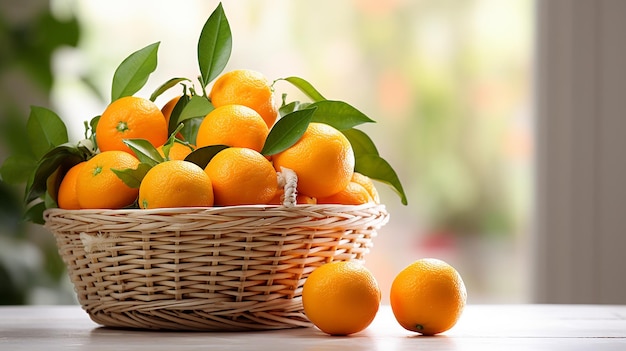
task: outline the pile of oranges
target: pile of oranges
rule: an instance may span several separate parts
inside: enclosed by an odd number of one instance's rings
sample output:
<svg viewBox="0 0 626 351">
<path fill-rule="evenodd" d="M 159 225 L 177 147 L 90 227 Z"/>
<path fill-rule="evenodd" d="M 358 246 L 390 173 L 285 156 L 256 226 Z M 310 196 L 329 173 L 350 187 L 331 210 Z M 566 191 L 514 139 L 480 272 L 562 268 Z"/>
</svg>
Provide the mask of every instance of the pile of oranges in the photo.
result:
<svg viewBox="0 0 626 351">
<path fill-rule="evenodd" d="M 354 171 L 355 157 L 349 140 L 337 129 L 325 123 L 310 123 L 300 139 L 284 151 L 268 156 L 261 153 L 269 133 L 279 116 L 271 83 L 262 73 L 245 69 L 238 69 L 223 74 L 216 79 L 207 97 L 214 108 L 201 120 L 194 145 L 186 140 L 178 133 L 173 136 L 168 135 L 169 118 L 180 96 L 175 97 L 160 108 L 151 100 L 136 96 L 125 96 L 114 101 L 102 112 L 95 129 L 96 152 L 94 156 L 72 167 L 65 175 L 58 189 L 57 202 L 59 207 L 65 209 L 114 209 L 138 207 L 144 209 L 176 207 L 197 207 L 266 204 L 282 204 L 285 196 L 284 186 L 280 181 L 281 172 L 291 169 L 297 178 L 297 203 L 355 205 L 380 201 L 377 191 L 370 178 Z M 131 186 L 119 176 L 119 172 L 139 169 L 141 163 L 136 153 L 125 141 L 143 138 L 163 159 L 143 173 L 135 186 Z M 216 153 L 204 168 L 186 159 L 195 149 L 223 145 L 224 149 Z"/>
</svg>

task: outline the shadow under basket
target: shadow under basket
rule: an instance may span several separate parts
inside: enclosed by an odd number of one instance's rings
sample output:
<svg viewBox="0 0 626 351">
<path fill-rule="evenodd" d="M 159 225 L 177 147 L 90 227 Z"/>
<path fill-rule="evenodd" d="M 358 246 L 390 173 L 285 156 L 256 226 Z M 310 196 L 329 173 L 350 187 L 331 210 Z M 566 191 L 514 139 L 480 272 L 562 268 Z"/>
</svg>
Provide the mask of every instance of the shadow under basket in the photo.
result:
<svg viewBox="0 0 626 351">
<path fill-rule="evenodd" d="M 280 329 L 312 326 L 303 311 L 301 296 L 303 284 L 308 276 L 316 267 L 331 261 L 363 260 L 372 245 L 372 239 L 389 218 L 384 205 L 366 204 L 357 206 L 332 205 L 262 206 L 245 206 L 143 210 L 72 210 L 50 209 L 45 212 L 45 227 L 55 235 L 60 255 L 66 265 L 80 304 L 94 322 L 105 326 L 130 328 L 177 330 L 224 331 Z"/>
</svg>

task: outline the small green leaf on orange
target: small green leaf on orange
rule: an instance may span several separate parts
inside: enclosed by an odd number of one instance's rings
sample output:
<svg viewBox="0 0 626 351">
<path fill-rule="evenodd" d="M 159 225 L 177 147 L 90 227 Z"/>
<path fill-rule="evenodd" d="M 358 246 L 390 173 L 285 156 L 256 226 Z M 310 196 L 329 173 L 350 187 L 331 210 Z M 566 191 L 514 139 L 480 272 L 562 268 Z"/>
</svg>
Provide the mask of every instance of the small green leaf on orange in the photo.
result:
<svg viewBox="0 0 626 351">
<path fill-rule="evenodd" d="M 216 154 L 225 149 L 230 147 L 226 145 L 212 145 L 210 146 L 202 147 L 195 150 L 188 155 L 185 160 L 193 163 L 197 165 L 203 169 L 207 166 L 210 161 Z"/>
<path fill-rule="evenodd" d="M 261 154 L 268 156 L 282 152 L 294 144 L 299 140 L 306 130 L 317 107 L 311 107 L 304 109 L 295 111 L 288 114 L 278 120 L 269 132 L 264 145 L 261 151 Z"/>
<path fill-rule="evenodd" d="M 136 169 L 129 168 L 125 169 L 111 169 L 126 185 L 132 188 L 139 188 L 140 184 L 144 177 L 147 173 L 152 167 L 152 165 L 145 163 L 139 163 Z"/>
</svg>

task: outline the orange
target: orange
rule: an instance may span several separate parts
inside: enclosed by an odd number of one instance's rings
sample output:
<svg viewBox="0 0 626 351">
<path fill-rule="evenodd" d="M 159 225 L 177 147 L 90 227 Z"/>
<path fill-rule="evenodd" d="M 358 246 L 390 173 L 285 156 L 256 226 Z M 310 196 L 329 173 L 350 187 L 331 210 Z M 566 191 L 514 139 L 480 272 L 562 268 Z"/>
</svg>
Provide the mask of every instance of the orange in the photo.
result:
<svg viewBox="0 0 626 351">
<path fill-rule="evenodd" d="M 168 137 L 168 129 L 164 116 L 158 107 L 151 101 L 143 98 L 131 96 L 127 96 L 119 99 L 111 103 L 102 114 L 98 122 L 96 129 L 96 139 L 98 146 L 101 151 L 119 150 L 120 151 L 133 152 L 123 142 L 124 139 L 147 139 L 152 145 L 156 147 L 165 143 Z"/>
<path fill-rule="evenodd" d="M 174 142 L 170 148 L 168 156 L 169 160 L 184 160 L 195 148 L 191 145 L 186 145 L 178 142 Z M 163 149 L 163 144 L 156 149 L 161 154 L 164 158 L 165 156 Z"/>
<path fill-rule="evenodd" d="M 216 79 L 210 92 L 209 97 L 215 108 L 231 104 L 243 105 L 253 109 L 263 118 L 269 129 L 273 125 L 278 115 L 278 111 L 275 103 L 273 90 L 270 82 L 262 73 L 247 69 L 240 69 L 225 73 Z"/>
<path fill-rule="evenodd" d="M 351 182 L 357 183 L 364 187 L 369 194 L 372 199 L 376 204 L 380 204 L 380 199 L 379 194 L 372 180 L 368 177 L 358 172 L 354 172 L 352 177 Z"/>
<path fill-rule="evenodd" d="M 408 330 L 417 332 L 426 335 L 434 335 L 448 330 L 454 326 L 460 317 L 466 303 L 467 295 L 466 288 L 460 275 L 453 267 L 441 260 L 429 258 L 425 258 L 414 262 L 402 270 L 395 278 L 392 284 L 390 294 L 390 302 L 394 316 L 401 326 Z"/>
<path fill-rule="evenodd" d="M 379 308 L 381 297 L 381 291 L 375 278 L 371 272 L 360 263 L 352 261 L 335 261 L 316 268 L 305 281 L 302 292 L 302 300 L 305 313 L 311 322 L 325 333 L 333 335 L 349 335 L 363 330 L 371 324 Z"/>
<path fill-rule="evenodd" d="M 317 203 L 322 204 L 333 204 L 354 205 L 358 205 L 368 203 L 373 201 L 368 191 L 361 185 L 357 183 L 353 182 L 349 182 L 345 188 L 339 192 L 329 196 L 317 199 Z"/>
<path fill-rule="evenodd" d="M 310 123 L 304 134 L 294 145 L 280 153 L 272 156 L 275 168 L 279 170 L 283 167 L 293 170 L 298 176 L 297 191 L 319 199 L 337 193 L 346 188 L 352 177 L 354 170 L 355 160 L 353 150 L 347 138 L 338 130 L 328 125 L 320 123 Z"/>
<path fill-rule="evenodd" d="M 226 145 L 234 147 L 243 147 L 252 149 L 261 152 L 269 131 L 267 126 L 259 114 L 251 108 L 241 105 L 226 105 L 217 108 L 207 114 L 201 123 L 197 132 L 196 145 L 202 147 L 212 145 Z"/>
<path fill-rule="evenodd" d="M 71 168 L 65 175 L 59 187 L 57 200 L 59 208 L 64 209 L 80 209 L 76 192 L 76 184 L 78 176 L 80 170 L 85 164 L 85 162 L 80 162 Z"/>
<path fill-rule="evenodd" d="M 103 209 L 117 209 L 126 207 L 132 205 L 136 199 L 138 194 L 138 189 L 127 186 L 111 169 L 121 170 L 129 168 L 136 169 L 140 161 L 128 152 L 114 150 L 101 152 L 85 162 L 84 166 L 80 170 L 76 182 L 76 193 L 80 207 L 84 209 L 102 208 Z"/>
<path fill-rule="evenodd" d="M 179 160 L 173 160 L 160 163 L 151 168 L 144 177 L 140 185 L 138 202 L 140 207 L 144 209 L 157 208 L 182 207 L 208 207 L 213 205 L 213 192 L 211 180 L 202 168 L 191 162 Z"/>
<path fill-rule="evenodd" d="M 278 185 L 277 175 L 269 160 L 258 152 L 248 148 L 227 148 L 216 154 L 206 166 L 205 170 L 212 182 L 215 199 L 215 204 L 220 206 L 254 204 L 268 204 L 275 196 Z"/>
</svg>

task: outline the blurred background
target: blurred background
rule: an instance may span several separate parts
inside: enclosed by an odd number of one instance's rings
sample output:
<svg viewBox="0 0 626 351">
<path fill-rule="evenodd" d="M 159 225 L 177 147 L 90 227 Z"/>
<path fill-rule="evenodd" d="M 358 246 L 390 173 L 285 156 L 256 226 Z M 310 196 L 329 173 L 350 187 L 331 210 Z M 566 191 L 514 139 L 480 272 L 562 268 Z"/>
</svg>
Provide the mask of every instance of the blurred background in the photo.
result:
<svg viewBox="0 0 626 351">
<path fill-rule="evenodd" d="M 233 51 L 227 69 L 246 68 L 263 72 L 270 80 L 294 75 L 307 79 L 326 97 L 349 102 L 378 122 L 363 128 L 378 146 L 381 154 L 395 168 L 408 195 L 409 205 L 404 207 L 394 192 L 384 184 L 376 185 L 391 215 L 390 223 L 381 229 L 366 263 L 380 282 L 385 304 L 392 278 L 409 263 L 421 257 L 440 257 L 456 267 L 466 282 L 470 303 L 518 303 L 531 301 L 531 269 L 529 247 L 531 241 L 533 190 L 533 58 L 534 2 L 530 0 L 425 0 L 275 1 L 243 0 L 223 4 L 233 35 Z M 158 68 L 139 95 L 147 98 L 154 89 L 171 77 L 197 77 L 196 45 L 201 28 L 218 1 L 189 0 L 184 2 L 145 0 L 126 1 L 40 0 L 12 2 L 0 1 L 0 163 L 23 150 L 25 127 L 30 105 L 46 106 L 57 112 L 68 125 L 71 140 L 83 139 L 83 123 L 105 110 L 115 67 L 131 52 L 160 40 Z M 21 222 L 23 188 L 4 178 L 0 184 L 0 304 L 63 304 L 76 302 L 51 234 L 39 226 Z M 277 83 L 276 92 L 295 94 L 286 83 Z M 178 90 L 155 101 L 161 106 Z"/>
</svg>

